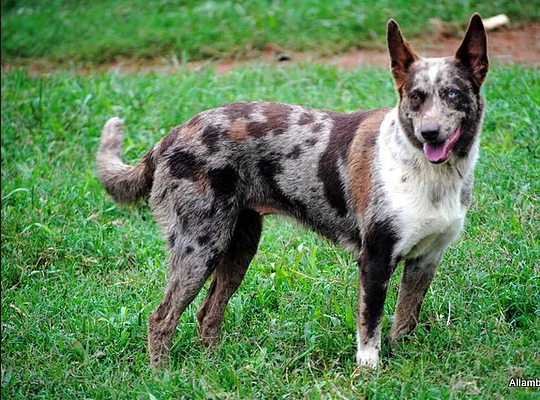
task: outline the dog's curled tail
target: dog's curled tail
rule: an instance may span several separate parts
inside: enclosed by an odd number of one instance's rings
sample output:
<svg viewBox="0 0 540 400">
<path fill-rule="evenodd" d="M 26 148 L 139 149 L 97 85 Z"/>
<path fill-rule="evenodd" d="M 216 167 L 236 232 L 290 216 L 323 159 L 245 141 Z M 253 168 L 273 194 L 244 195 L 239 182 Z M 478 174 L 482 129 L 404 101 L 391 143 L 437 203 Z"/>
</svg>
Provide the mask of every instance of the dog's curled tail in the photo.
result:
<svg viewBox="0 0 540 400">
<path fill-rule="evenodd" d="M 123 138 L 122 120 L 117 117 L 112 117 L 105 125 L 102 133 L 101 140 L 96 159 L 98 176 L 107 192 L 112 196 L 115 201 L 122 203 L 132 203 L 140 199 L 148 196 L 152 187 L 155 165 L 153 158 L 153 149 L 148 152 L 137 165 L 127 165 L 122 162 L 121 157 Z"/>
</svg>

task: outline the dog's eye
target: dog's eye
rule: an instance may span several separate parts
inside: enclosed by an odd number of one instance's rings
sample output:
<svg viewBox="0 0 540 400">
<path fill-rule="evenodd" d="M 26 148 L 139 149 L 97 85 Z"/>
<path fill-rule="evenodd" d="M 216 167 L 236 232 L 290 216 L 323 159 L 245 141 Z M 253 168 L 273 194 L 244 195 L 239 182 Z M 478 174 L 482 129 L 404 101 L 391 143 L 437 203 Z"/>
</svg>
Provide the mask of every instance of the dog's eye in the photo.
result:
<svg viewBox="0 0 540 400">
<path fill-rule="evenodd" d="M 411 101 L 416 103 L 421 101 L 421 97 L 419 93 L 417 92 L 412 92 L 409 96 L 409 98 Z"/>
<path fill-rule="evenodd" d="M 458 92 L 455 90 L 450 90 L 449 92 L 448 90 L 447 97 L 449 99 L 454 99 L 458 96 Z"/>
</svg>

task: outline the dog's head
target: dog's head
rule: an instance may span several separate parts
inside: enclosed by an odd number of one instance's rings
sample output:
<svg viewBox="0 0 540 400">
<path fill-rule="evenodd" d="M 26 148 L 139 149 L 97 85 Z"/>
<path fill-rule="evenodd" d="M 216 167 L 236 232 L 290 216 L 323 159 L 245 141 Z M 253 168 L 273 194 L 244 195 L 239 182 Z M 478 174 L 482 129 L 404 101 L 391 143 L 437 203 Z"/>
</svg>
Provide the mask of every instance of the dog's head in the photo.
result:
<svg viewBox="0 0 540 400">
<path fill-rule="evenodd" d="M 387 30 L 387 40 L 391 63 L 392 73 L 399 96 L 399 117 L 401 125 L 407 137 L 412 144 L 423 151 L 427 160 L 435 164 L 445 162 L 453 154 L 462 157 L 468 154 L 481 125 L 483 109 L 483 103 L 480 93 L 480 88 L 485 79 L 488 69 L 487 47 L 485 30 L 480 15 L 475 13 L 471 18 L 464 38 L 454 57 L 438 58 L 422 58 L 416 54 L 404 38 L 396 21 L 389 20 Z"/>
</svg>

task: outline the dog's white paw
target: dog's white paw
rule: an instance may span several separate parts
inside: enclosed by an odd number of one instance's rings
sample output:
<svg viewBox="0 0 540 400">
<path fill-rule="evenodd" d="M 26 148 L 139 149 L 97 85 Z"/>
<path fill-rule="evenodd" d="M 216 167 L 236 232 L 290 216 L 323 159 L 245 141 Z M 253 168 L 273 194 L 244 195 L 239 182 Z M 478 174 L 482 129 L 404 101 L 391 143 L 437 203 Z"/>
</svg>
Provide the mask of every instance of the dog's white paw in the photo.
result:
<svg viewBox="0 0 540 400">
<path fill-rule="evenodd" d="M 377 368 L 379 359 L 379 351 L 375 348 L 367 348 L 363 349 L 358 349 L 356 356 L 356 362 L 358 367 L 364 367 L 364 366 L 372 368 Z"/>
</svg>

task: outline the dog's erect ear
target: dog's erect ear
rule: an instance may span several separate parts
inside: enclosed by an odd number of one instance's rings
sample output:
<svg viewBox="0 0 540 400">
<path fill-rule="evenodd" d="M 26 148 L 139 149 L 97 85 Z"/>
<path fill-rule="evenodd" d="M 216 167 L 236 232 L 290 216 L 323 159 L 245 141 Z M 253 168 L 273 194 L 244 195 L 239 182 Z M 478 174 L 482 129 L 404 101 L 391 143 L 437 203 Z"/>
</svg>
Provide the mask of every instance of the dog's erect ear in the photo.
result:
<svg viewBox="0 0 540 400">
<path fill-rule="evenodd" d="M 412 64 L 420 58 L 412 49 L 408 42 L 404 39 L 399 26 L 395 20 L 389 19 L 387 26 L 387 42 L 391 63 L 392 74 L 396 83 L 397 87 L 401 87 Z"/>
<path fill-rule="evenodd" d="M 464 38 L 459 48 L 456 53 L 455 57 L 462 65 L 471 70 L 475 80 L 479 87 L 484 81 L 488 70 L 489 64 L 487 54 L 487 39 L 483 23 L 481 17 L 478 13 L 474 13 L 471 18 Z"/>
</svg>

